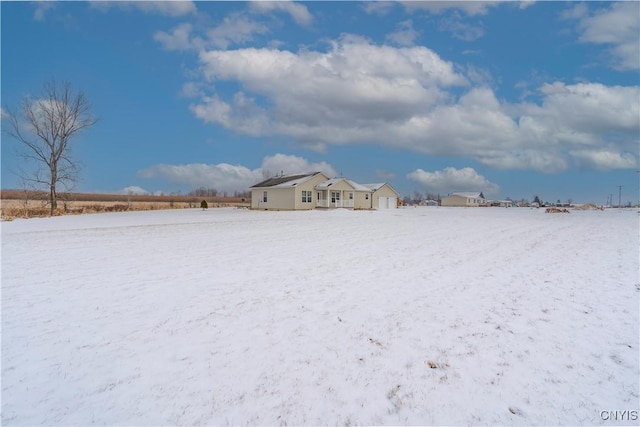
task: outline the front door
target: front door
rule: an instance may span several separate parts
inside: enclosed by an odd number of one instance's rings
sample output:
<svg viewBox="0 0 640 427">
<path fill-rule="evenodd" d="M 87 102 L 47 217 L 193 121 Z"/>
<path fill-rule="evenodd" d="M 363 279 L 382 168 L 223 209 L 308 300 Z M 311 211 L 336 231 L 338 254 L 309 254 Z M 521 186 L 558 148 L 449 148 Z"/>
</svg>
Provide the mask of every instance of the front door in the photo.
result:
<svg viewBox="0 0 640 427">
<path fill-rule="evenodd" d="M 341 206 L 341 202 L 340 198 L 341 194 L 339 191 L 331 191 L 331 206 L 335 207 L 339 207 Z"/>
</svg>

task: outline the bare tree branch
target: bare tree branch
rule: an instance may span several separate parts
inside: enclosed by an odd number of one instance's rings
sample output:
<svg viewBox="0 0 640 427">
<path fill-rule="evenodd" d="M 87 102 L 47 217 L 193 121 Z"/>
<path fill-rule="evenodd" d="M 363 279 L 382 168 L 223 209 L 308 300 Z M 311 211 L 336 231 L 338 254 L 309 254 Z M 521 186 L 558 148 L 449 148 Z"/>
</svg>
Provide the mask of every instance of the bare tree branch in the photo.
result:
<svg viewBox="0 0 640 427">
<path fill-rule="evenodd" d="M 6 108 L 9 123 L 7 134 L 22 143 L 24 150 L 22 155 L 25 160 L 32 160 L 45 166 L 46 176 L 42 176 L 40 170 L 36 171 L 29 181 L 48 186 L 51 212 L 52 216 L 57 208 L 57 185 L 62 185 L 67 188 L 78 179 L 78 166 L 70 155 L 70 140 L 83 129 L 93 126 L 97 121 L 91 113 L 91 107 L 86 97 L 82 91 L 74 92 L 70 83 L 66 82 L 59 84 L 53 80 L 44 84 L 42 94 L 37 98 L 26 97 L 22 102 L 21 117 Z"/>
</svg>

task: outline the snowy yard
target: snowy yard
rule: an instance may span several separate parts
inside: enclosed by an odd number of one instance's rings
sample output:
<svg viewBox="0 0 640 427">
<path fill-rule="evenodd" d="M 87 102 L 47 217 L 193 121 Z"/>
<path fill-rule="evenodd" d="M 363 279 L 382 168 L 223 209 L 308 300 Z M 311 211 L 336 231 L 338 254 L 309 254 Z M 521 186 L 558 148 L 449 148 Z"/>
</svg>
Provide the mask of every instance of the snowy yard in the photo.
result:
<svg viewBox="0 0 640 427">
<path fill-rule="evenodd" d="M 179 210 L 74 216 L 2 222 L 2 424 L 126 425 L 311 424 L 488 424 L 515 425 L 638 424 L 638 419 L 605 420 L 601 411 L 639 410 L 639 217 L 637 211 L 589 211 L 550 215 L 535 209 L 406 208 L 386 211 L 261 212 L 232 209 Z"/>
</svg>

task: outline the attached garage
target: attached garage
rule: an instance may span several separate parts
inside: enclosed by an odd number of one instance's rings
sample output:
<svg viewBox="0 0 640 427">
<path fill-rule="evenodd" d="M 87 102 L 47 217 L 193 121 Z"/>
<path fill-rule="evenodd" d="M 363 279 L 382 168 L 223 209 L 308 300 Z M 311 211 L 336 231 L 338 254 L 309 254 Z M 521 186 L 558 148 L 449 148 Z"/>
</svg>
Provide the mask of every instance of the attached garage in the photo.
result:
<svg viewBox="0 0 640 427">
<path fill-rule="evenodd" d="M 397 198 L 395 197 L 385 197 L 383 196 L 378 198 L 378 209 L 385 209 L 396 208 L 397 206 Z"/>
<path fill-rule="evenodd" d="M 373 191 L 372 198 L 372 208 L 381 210 L 382 209 L 393 209 L 397 208 L 398 193 L 387 183 L 379 183 L 375 184 L 362 184 Z"/>
</svg>

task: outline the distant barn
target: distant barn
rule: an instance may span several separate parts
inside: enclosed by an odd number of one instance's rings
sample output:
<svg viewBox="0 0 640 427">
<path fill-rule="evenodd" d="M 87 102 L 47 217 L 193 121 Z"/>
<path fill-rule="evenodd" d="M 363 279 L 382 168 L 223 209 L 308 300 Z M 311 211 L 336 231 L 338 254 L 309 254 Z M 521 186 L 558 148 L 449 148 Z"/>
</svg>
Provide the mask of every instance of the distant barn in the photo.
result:
<svg viewBox="0 0 640 427">
<path fill-rule="evenodd" d="M 457 192 L 452 194 L 441 199 L 441 206 L 458 207 L 472 207 L 485 206 L 486 200 L 482 192 Z"/>
</svg>

